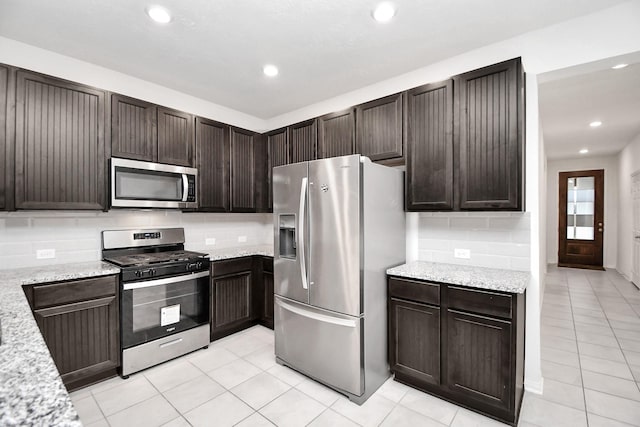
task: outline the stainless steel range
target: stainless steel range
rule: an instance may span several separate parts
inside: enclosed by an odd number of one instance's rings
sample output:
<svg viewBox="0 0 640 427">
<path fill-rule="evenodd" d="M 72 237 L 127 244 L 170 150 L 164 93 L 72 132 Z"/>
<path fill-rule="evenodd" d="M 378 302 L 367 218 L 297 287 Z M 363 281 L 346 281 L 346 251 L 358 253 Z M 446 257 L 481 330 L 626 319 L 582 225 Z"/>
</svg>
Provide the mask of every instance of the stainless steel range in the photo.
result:
<svg viewBox="0 0 640 427">
<path fill-rule="evenodd" d="M 130 374 L 198 349 L 208 347 L 210 334 L 209 313 L 210 261 L 206 254 L 184 250 L 184 228 L 168 228 L 167 229 L 111 230 L 102 232 L 103 259 L 121 268 L 120 309 L 121 349 L 122 361 L 121 375 L 126 378 Z"/>
</svg>

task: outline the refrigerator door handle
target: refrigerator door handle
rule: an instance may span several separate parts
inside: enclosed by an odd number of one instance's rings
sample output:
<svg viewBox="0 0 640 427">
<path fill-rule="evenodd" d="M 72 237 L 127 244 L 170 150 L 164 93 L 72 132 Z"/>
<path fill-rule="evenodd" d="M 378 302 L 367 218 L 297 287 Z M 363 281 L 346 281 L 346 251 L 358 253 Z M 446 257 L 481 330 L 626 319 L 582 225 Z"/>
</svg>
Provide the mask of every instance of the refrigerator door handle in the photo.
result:
<svg viewBox="0 0 640 427">
<path fill-rule="evenodd" d="M 297 307 L 282 300 L 278 298 L 275 301 L 277 305 L 281 306 L 284 309 L 299 315 L 305 317 L 322 322 L 334 324 L 339 326 L 343 326 L 352 328 L 356 328 L 358 326 L 358 322 L 356 320 L 346 319 L 331 316 L 323 314 Z"/>
<path fill-rule="evenodd" d="M 307 184 L 308 178 L 303 176 L 301 183 L 300 196 L 300 202 L 298 216 L 298 226 L 299 230 L 297 230 L 298 248 L 300 254 L 299 258 L 302 284 L 303 289 L 308 289 L 308 288 L 305 253 L 305 240 L 304 236 L 305 230 L 305 209 L 307 193 Z"/>
</svg>

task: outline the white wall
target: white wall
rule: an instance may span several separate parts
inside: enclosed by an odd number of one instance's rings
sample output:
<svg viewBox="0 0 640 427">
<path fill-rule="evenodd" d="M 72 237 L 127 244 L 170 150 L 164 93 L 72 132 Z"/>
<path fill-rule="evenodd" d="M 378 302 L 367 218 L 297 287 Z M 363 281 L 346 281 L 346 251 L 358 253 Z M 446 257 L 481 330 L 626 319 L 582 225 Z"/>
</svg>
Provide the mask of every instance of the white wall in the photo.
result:
<svg viewBox="0 0 640 427">
<path fill-rule="evenodd" d="M 632 217 L 633 209 L 631 197 L 631 174 L 640 171 L 640 133 L 618 154 L 618 185 L 619 189 L 618 210 L 618 230 L 617 241 L 618 257 L 617 270 L 629 280 L 631 280 L 632 266 L 632 256 L 633 252 L 632 245 L 633 219 Z"/>
<path fill-rule="evenodd" d="M 629 1 L 616 6 L 534 31 L 462 54 L 360 89 L 269 119 L 266 123 L 271 130 L 345 108 L 425 84 L 446 79 L 454 75 L 519 56 L 523 58 L 525 69 L 528 73 L 538 74 L 619 55 L 640 51 L 640 1 Z"/>
<path fill-rule="evenodd" d="M 267 126 L 265 121 L 247 114 L 146 81 L 102 67 L 6 38 L 0 36 L 0 62 L 77 82 L 140 99 L 232 125 L 255 131 L 263 131 Z"/>
<path fill-rule="evenodd" d="M 547 263 L 554 264 L 558 263 L 558 211 L 559 189 L 558 173 L 562 172 L 599 169 L 604 169 L 605 180 L 604 220 L 603 263 L 606 268 L 616 268 L 617 262 L 618 216 L 616 212 L 618 203 L 618 161 L 617 156 L 603 156 L 599 157 L 583 157 L 572 159 L 548 160 L 547 183 Z"/>
<path fill-rule="evenodd" d="M 185 227 L 186 249 L 205 252 L 222 248 L 271 244 L 273 239 L 272 218 L 271 214 L 221 214 L 185 213 L 170 211 L 116 211 L 104 212 L 24 212 L 0 213 L 0 270 L 13 268 L 101 260 L 100 232 L 104 230 L 159 227 Z M 36 260 L 36 251 L 40 249 L 56 249 L 56 259 Z M 215 245 L 205 246 L 205 238 L 216 238 Z M 244 243 L 238 243 L 238 236 L 246 236 L 248 240 Z"/>
</svg>

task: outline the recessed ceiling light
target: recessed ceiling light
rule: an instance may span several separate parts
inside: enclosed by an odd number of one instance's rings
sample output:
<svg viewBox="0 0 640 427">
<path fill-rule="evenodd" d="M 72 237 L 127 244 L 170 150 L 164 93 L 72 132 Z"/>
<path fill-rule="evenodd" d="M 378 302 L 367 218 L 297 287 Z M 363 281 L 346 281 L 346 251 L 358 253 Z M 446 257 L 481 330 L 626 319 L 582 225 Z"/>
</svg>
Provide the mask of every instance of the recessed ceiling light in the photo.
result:
<svg viewBox="0 0 640 427">
<path fill-rule="evenodd" d="M 586 149 L 582 149 L 578 152 L 581 154 L 585 154 L 589 152 L 589 150 L 585 148 Z"/>
<path fill-rule="evenodd" d="M 624 63 L 620 63 L 622 64 L 618 64 L 612 67 L 612 69 L 620 69 L 624 68 L 628 66 L 628 64 Z"/>
<path fill-rule="evenodd" d="M 164 24 L 171 21 L 171 16 L 168 10 L 162 7 L 158 6 L 152 6 L 147 9 L 147 13 L 150 18 L 156 22 Z"/>
<path fill-rule="evenodd" d="M 372 14 L 373 18 L 377 21 L 383 23 L 388 22 L 395 16 L 396 10 L 395 6 L 389 2 L 383 2 L 378 5 L 374 10 Z"/>
<path fill-rule="evenodd" d="M 597 127 L 601 126 L 602 124 L 602 122 L 600 121 L 594 121 L 590 123 L 589 126 L 594 128 Z"/>
<path fill-rule="evenodd" d="M 266 76 L 273 77 L 277 76 L 279 72 L 278 68 L 274 65 L 270 64 L 263 66 L 263 72 Z"/>
</svg>

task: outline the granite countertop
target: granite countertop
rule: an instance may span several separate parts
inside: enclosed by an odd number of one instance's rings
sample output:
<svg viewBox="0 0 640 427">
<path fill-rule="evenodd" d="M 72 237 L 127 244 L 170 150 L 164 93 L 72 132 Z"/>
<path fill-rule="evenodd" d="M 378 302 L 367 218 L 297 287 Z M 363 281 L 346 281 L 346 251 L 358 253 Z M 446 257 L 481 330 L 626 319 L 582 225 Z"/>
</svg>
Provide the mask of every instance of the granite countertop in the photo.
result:
<svg viewBox="0 0 640 427">
<path fill-rule="evenodd" d="M 22 288 L 23 285 L 69 280 L 115 274 L 120 271 L 117 267 L 100 261 L 94 262 L 57 265 L 7 270 L 0 270 L 0 311 L 1 333 L 0 356 L 0 426 L 33 425 L 82 426 L 66 388 L 65 388 L 34 318 Z"/>
<path fill-rule="evenodd" d="M 256 255 L 273 257 L 274 250 L 272 245 L 257 245 L 255 246 L 236 247 L 230 248 L 224 248 L 213 250 L 205 250 L 200 252 L 208 252 L 211 261 L 217 261 L 227 259 Z"/>
<path fill-rule="evenodd" d="M 386 274 L 390 275 L 456 285 L 515 293 L 523 293 L 530 282 L 531 276 L 529 272 L 508 270 L 431 262 L 416 261 L 388 269 Z"/>
</svg>

